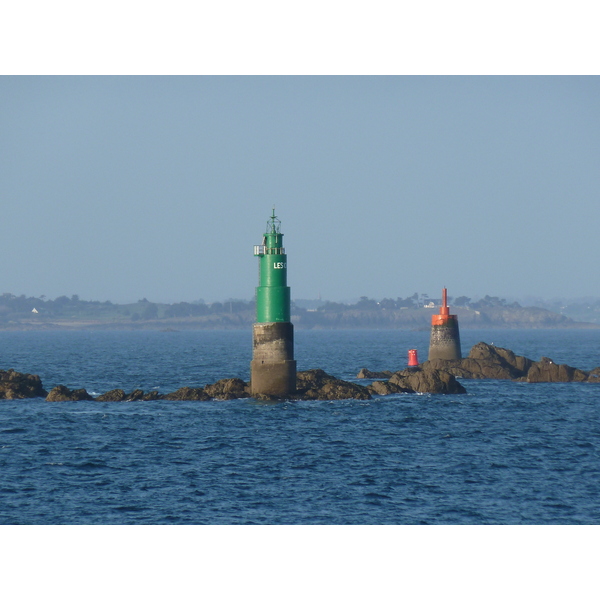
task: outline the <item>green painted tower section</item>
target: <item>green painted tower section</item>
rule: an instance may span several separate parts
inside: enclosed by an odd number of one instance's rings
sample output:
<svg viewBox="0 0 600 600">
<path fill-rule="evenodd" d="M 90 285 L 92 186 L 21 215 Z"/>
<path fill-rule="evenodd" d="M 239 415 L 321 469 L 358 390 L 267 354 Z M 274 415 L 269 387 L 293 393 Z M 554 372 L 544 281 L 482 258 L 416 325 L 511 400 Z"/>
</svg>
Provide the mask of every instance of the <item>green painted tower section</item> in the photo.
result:
<svg viewBox="0 0 600 600">
<path fill-rule="evenodd" d="M 272 215 L 268 221 L 262 244 L 254 247 L 254 254 L 259 257 L 259 285 L 256 289 L 257 323 L 290 322 L 290 308 L 291 300 L 290 289 L 287 285 L 287 257 L 283 243 L 283 235 L 280 230 L 281 222 L 276 218 L 274 208 Z"/>
</svg>

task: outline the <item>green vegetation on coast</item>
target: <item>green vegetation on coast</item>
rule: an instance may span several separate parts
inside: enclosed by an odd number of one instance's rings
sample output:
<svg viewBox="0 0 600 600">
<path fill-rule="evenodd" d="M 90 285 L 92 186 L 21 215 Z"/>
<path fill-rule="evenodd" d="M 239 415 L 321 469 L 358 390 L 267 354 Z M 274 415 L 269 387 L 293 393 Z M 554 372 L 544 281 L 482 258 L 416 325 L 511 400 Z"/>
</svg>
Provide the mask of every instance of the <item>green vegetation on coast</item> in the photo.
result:
<svg viewBox="0 0 600 600">
<path fill-rule="evenodd" d="M 145 298 L 130 304 L 82 300 L 77 296 L 61 296 L 53 300 L 43 297 L 36 298 L 3 293 L 0 297 L 0 330 L 80 329 L 243 329 L 251 326 L 256 317 L 254 301 L 229 300 L 207 304 L 202 301 L 167 304 L 150 302 Z M 426 294 L 415 294 L 406 298 L 375 300 L 364 297 L 354 303 L 347 303 L 298 300 L 292 303 L 292 320 L 298 328 L 343 329 L 361 328 L 380 329 L 421 329 L 430 327 L 431 316 L 440 304 L 440 299 L 430 299 Z M 461 328 L 531 328 L 600 327 L 600 301 L 560 306 L 561 313 L 538 306 L 523 307 L 518 303 L 496 297 L 486 296 L 478 301 L 462 296 L 450 300 L 452 313 L 458 315 Z M 568 315 L 571 308 L 577 320 Z"/>
</svg>

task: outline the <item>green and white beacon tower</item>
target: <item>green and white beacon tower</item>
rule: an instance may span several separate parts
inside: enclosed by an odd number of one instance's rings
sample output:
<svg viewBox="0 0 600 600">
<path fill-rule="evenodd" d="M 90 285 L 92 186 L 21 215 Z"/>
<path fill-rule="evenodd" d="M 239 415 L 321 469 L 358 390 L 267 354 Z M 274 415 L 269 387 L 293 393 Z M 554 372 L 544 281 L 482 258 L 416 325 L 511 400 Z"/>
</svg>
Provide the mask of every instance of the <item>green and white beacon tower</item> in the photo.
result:
<svg viewBox="0 0 600 600">
<path fill-rule="evenodd" d="M 272 215 L 268 221 L 262 244 L 254 247 L 254 255 L 259 258 L 259 285 L 256 289 L 256 299 L 257 321 L 253 327 L 253 357 L 251 363 L 251 390 L 253 395 L 262 394 L 283 397 L 296 391 L 296 362 L 294 358 L 293 326 L 290 315 L 290 289 L 287 285 L 287 256 L 282 243 L 283 235 L 280 230 L 281 222 L 276 218 L 274 208 Z"/>
</svg>

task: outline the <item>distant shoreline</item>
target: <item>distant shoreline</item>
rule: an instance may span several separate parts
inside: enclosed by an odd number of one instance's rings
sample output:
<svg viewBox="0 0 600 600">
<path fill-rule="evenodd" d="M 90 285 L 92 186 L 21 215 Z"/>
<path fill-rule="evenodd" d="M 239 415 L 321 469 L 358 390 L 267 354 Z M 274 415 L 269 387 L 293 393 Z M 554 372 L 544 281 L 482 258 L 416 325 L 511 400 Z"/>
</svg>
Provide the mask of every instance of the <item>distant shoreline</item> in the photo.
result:
<svg viewBox="0 0 600 600">
<path fill-rule="evenodd" d="M 3 294 L 0 298 L 0 331 L 45 330 L 200 330 L 250 330 L 256 319 L 256 309 L 253 301 L 226 301 L 209 304 L 197 303 L 156 304 L 144 299 L 129 305 L 116 305 L 109 302 L 84 301 L 75 296 L 69 298 L 65 296 L 50 300 Z M 405 299 L 375 301 L 364 297 L 353 305 L 331 302 L 325 302 L 305 307 L 292 303 L 291 320 L 297 330 L 429 330 L 432 316 L 439 302 L 431 301 L 424 305 L 425 299 L 418 300 L 415 296 Z M 467 302 L 468 298 L 460 297 L 450 311 L 456 315 L 461 329 L 598 329 L 600 306 L 590 305 L 588 313 L 574 312 L 571 318 L 561 312 L 533 306 L 524 307 L 516 303 L 509 303 L 499 298 L 487 296 L 476 303 Z"/>
<path fill-rule="evenodd" d="M 243 324 L 222 324 L 202 322 L 172 322 L 166 323 L 157 319 L 156 321 L 139 321 L 135 323 L 96 321 L 77 322 L 61 321 L 57 322 L 0 324 L 0 332 L 23 331 L 148 331 L 176 332 L 183 331 L 250 331 L 253 323 Z M 526 330 L 530 329 L 549 330 L 556 330 L 575 329 L 579 330 L 600 329 L 600 324 L 578 322 L 548 325 L 525 323 L 503 324 L 493 323 L 487 324 L 481 323 L 460 325 L 460 330 L 495 330 L 499 329 Z M 357 331 L 363 330 L 400 331 L 429 331 L 429 326 L 423 325 L 401 325 L 397 324 L 381 325 L 370 324 L 354 325 L 317 324 L 310 326 L 299 323 L 294 323 L 295 329 L 303 331 L 313 330 L 322 331 L 350 330 Z"/>
</svg>

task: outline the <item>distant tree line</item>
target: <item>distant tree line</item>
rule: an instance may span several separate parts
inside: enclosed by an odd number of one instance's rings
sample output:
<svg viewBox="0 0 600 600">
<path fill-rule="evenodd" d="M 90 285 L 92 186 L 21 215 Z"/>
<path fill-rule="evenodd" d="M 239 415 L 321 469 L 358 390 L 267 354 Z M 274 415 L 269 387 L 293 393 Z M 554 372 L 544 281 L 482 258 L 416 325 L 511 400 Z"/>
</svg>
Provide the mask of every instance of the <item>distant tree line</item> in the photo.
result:
<svg viewBox="0 0 600 600">
<path fill-rule="evenodd" d="M 210 303 L 206 303 L 202 300 L 169 304 L 150 302 L 145 298 L 129 304 L 115 304 L 110 301 L 93 301 L 81 300 L 78 295 L 67 296 L 63 295 L 56 298 L 16 296 L 10 293 L 5 293 L 0 296 L 0 322 L 6 322 L 35 319 L 41 320 L 54 318 L 111 321 L 143 321 L 196 318 L 217 315 L 230 322 L 228 315 L 236 315 L 236 319 L 250 322 L 254 319 L 255 301 L 234 299 Z M 364 315 L 370 315 L 380 320 L 386 312 L 411 309 L 440 307 L 441 298 L 431 298 L 426 294 L 415 293 L 405 298 L 384 298 L 378 301 L 363 295 L 356 303 L 324 302 L 315 308 L 309 309 L 292 303 L 292 315 L 310 317 L 311 322 L 321 315 L 340 315 L 348 311 L 359 311 Z M 600 299 L 583 299 L 576 302 L 554 301 L 550 302 L 538 301 L 536 305 L 582 321 L 600 322 Z M 522 308 L 518 302 L 509 303 L 506 299 L 488 295 L 475 301 L 464 295 L 448 299 L 450 306 L 483 311 L 496 308 L 515 309 Z"/>
<path fill-rule="evenodd" d="M 91 301 L 81 300 L 78 295 L 60 296 L 53 300 L 44 296 L 36 297 L 17 296 L 10 293 L 0 294 L 0 320 L 4 321 L 34 317 L 39 319 L 50 318 L 116 319 L 129 319 L 133 321 L 178 318 L 238 313 L 245 311 L 254 310 L 255 301 L 231 300 L 207 304 L 203 301 L 168 304 L 154 303 L 144 298 L 133 304 L 114 304 L 109 301 Z"/>
<path fill-rule="evenodd" d="M 10 293 L 5 293 L 0 296 L 0 314 L 22 314 L 43 310 L 44 313 L 55 316 L 70 312 L 77 308 L 88 307 L 110 307 L 115 306 L 109 301 L 104 302 L 94 301 L 82 301 L 77 294 L 70 297 L 64 295 L 60 296 L 53 300 L 47 298 L 43 295 L 39 297 L 27 297 L 24 295 L 16 296 Z"/>
<path fill-rule="evenodd" d="M 169 305 L 164 312 L 164 318 L 182 318 L 208 315 L 212 314 L 237 313 L 253 309 L 255 305 L 254 301 L 232 300 L 231 301 L 215 302 L 210 304 L 181 302 Z"/>
<path fill-rule="evenodd" d="M 416 309 L 424 307 L 436 306 L 440 306 L 442 301 L 441 298 L 431 298 L 426 294 L 415 293 L 411 296 L 404 298 L 399 297 L 395 299 L 385 298 L 379 301 L 363 296 L 355 304 L 349 304 L 333 302 L 325 302 L 315 310 L 319 312 L 340 312 L 353 309 L 363 311 L 395 310 L 402 309 Z M 520 306 L 517 302 L 509 303 L 504 299 L 499 297 L 486 295 L 484 298 L 474 302 L 468 296 L 460 296 L 455 298 L 449 297 L 447 302 L 452 306 L 462 307 L 477 310 L 484 308 L 500 307 L 519 308 Z"/>
<path fill-rule="evenodd" d="M 255 300 L 250 301 L 234 299 L 207 304 L 202 301 L 167 304 L 153 303 L 144 298 L 133 304 L 114 304 L 108 300 L 104 302 L 81 300 L 77 294 L 70 297 L 63 295 L 52 300 L 44 296 L 36 297 L 16 296 L 9 293 L 5 293 L 0 296 L 0 318 L 10 315 L 25 315 L 35 310 L 39 313 L 54 317 L 67 316 L 83 316 L 89 313 L 114 313 L 129 317 L 133 320 L 142 320 L 196 317 L 215 314 L 238 313 L 255 309 Z M 329 301 L 324 303 L 315 310 L 322 312 L 339 312 L 351 309 L 365 311 L 394 310 L 410 308 L 414 309 L 432 305 L 438 306 L 442 303 L 440 298 L 431 299 L 427 294 L 416 293 L 405 298 L 385 298 L 379 301 L 363 296 L 355 304 L 349 304 Z M 475 302 L 465 295 L 449 299 L 449 303 L 454 306 L 475 309 L 494 307 L 519 307 L 519 303 L 508 304 L 506 300 L 495 296 L 487 296 Z M 307 310 L 292 303 L 292 313 L 299 314 Z"/>
</svg>

